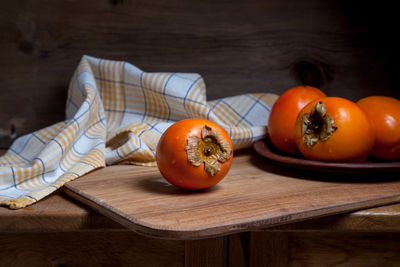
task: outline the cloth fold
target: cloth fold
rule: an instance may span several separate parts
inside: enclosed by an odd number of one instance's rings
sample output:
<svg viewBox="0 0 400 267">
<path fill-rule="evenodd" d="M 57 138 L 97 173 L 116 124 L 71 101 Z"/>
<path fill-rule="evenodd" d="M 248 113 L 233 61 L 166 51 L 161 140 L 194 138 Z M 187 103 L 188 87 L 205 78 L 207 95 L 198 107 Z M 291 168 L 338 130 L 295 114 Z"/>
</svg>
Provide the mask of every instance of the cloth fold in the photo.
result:
<svg viewBox="0 0 400 267">
<path fill-rule="evenodd" d="M 115 164 L 134 164 L 148 166 L 155 166 L 155 148 L 162 133 L 174 122 L 188 118 L 203 118 L 216 122 L 226 129 L 230 135 L 235 149 L 248 147 L 255 141 L 265 137 L 270 108 L 276 99 L 276 95 L 267 93 L 247 94 L 207 101 L 205 82 L 199 74 L 187 73 L 159 73 L 145 72 L 126 62 L 101 59 L 88 56 L 83 56 L 69 84 L 66 106 L 66 120 L 16 139 L 4 156 L 0 157 L 0 204 L 15 209 L 21 208 L 34 203 L 61 187 L 65 183 L 75 179 L 97 168 Z"/>
</svg>

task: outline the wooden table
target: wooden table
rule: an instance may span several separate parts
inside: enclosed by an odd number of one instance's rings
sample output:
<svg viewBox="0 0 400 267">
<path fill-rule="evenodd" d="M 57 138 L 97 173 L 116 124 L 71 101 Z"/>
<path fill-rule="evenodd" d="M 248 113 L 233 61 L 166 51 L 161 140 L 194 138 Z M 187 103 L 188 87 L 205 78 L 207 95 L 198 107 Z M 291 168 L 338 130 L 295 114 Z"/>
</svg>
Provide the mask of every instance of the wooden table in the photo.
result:
<svg viewBox="0 0 400 267">
<path fill-rule="evenodd" d="M 166 240 L 149 238 L 137 234 L 84 206 L 60 192 L 50 196 L 36 204 L 21 210 L 10 210 L 0 207 L 0 260 L 0 266 L 71 266 L 101 265 L 106 266 L 130 265 L 139 266 L 225 266 L 269 266 L 324 266 L 332 264 L 342 264 L 346 266 L 359 266 L 365 264 L 372 266 L 397 266 L 400 262 L 400 204 L 386 206 L 354 212 L 349 214 L 332 216 L 249 232 L 232 234 L 228 236 L 196 240 Z"/>
</svg>

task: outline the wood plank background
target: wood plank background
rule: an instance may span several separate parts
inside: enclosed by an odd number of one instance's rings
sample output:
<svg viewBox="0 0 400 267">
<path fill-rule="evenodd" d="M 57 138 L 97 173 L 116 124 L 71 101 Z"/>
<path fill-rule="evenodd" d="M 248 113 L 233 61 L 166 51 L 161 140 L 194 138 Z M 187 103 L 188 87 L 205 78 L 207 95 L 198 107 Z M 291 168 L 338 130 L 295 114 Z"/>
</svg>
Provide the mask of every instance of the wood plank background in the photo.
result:
<svg viewBox="0 0 400 267">
<path fill-rule="evenodd" d="M 367 1 L 273 0 L 229 0 L 216 1 L 174 0 L 167 1 L 147 0 L 66 0 L 62 1 L 36 0 L 5 1 L 0 8 L 0 147 L 7 147 L 14 137 L 45 127 L 63 119 L 68 84 L 74 70 L 83 54 L 112 59 L 128 61 L 146 71 L 197 72 L 206 79 L 208 99 L 250 92 L 270 92 L 281 93 L 292 86 L 303 83 L 321 87 L 327 94 L 346 97 L 354 100 L 372 94 L 399 96 L 396 76 L 399 70 L 399 41 L 396 37 L 396 19 L 394 2 L 382 1 L 378 4 Z"/>
</svg>

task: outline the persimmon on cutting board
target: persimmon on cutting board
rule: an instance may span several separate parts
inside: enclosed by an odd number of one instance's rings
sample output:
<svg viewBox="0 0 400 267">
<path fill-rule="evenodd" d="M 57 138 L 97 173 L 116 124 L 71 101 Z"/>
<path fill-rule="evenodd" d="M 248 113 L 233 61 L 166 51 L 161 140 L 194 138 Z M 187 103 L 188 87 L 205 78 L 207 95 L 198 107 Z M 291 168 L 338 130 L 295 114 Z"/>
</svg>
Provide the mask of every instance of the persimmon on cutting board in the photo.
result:
<svg viewBox="0 0 400 267">
<path fill-rule="evenodd" d="M 222 180 L 229 170 L 231 166 L 233 157 L 233 151 L 232 142 L 228 134 L 222 127 L 215 123 L 208 120 L 200 119 L 185 119 L 175 123 L 166 130 L 161 137 L 157 146 L 156 153 L 156 157 L 157 165 L 163 177 L 175 186 L 186 189 L 204 189 L 213 186 Z"/>
</svg>

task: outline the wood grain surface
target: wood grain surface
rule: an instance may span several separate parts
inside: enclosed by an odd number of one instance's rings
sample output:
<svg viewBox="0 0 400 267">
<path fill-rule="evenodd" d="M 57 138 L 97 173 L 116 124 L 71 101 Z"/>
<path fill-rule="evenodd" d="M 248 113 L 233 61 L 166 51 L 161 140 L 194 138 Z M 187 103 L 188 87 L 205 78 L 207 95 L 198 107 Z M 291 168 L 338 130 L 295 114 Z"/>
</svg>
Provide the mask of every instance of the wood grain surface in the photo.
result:
<svg viewBox="0 0 400 267">
<path fill-rule="evenodd" d="M 109 218 L 98 213 L 90 208 L 60 192 L 57 192 L 31 206 L 18 210 L 11 210 L 5 207 L 0 207 L 0 231 L 21 231 L 25 232 L 30 231 L 70 231 L 68 232 L 102 229 L 105 231 L 110 230 L 112 231 L 116 229 L 129 231 L 127 228 Z M 304 231 L 339 232 L 352 232 L 356 231 L 371 232 L 400 232 L 400 204 L 393 204 L 373 208 L 360 210 L 355 212 L 318 218 L 261 229 L 254 231 L 283 232 L 300 232 Z"/>
<path fill-rule="evenodd" d="M 116 229 L 129 231 L 125 227 L 109 218 L 102 215 L 65 194 L 59 190 L 35 204 L 20 210 L 11 210 L 5 207 L 0 207 L 0 231 L 81 231 L 99 229 L 108 230 L 112 231 Z M 325 217 L 294 223 L 282 225 L 261 230 L 266 231 L 332 231 L 338 232 L 345 231 L 356 231 L 385 232 L 389 231 L 396 232 L 400 232 L 400 203 L 367 209 L 361 210 L 351 213 Z M 0 149 L 0 156 L 7 151 L 3 149 Z M 239 152 L 242 153 L 250 153 L 250 150 Z"/>
<path fill-rule="evenodd" d="M 324 232 L 306 231 L 304 232 L 259 232 L 243 233 L 239 236 L 247 235 L 247 240 L 244 251 L 232 250 L 229 256 L 229 266 L 247 266 L 251 267 L 266 266 L 282 267 L 313 266 L 399 266 L 400 258 L 400 248 L 399 244 L 400 238 L 400 233 L 379 233 L 379 234 L 367 232 Z M 240 259 L 246 254 L 247 261 L 244 262 Z M 232 247 L 238 243 L 231 239 Z"/>
<path fill-rule="evenodd" d="M 332 174 L 293 172 L 275 165 L 254 154 L 243 154 L 236 157 L 228 176 L 218 185 L 208 190 L 191 192 L 176 188 L 165 181 L 156 168 L 132 166 L 113 166 L 98 170 L 69 183 L 64 186 L 64 192 L 138 233 L 160 238 L 195 239 L 257 229 L 299 221 L 312 218 L 351 211 L 400 201 L 400 182 L 397 177 L 365 176 L 361 177 Z"/>
<path fill-rule="evenodd" d="M 12 210 L 5 207 L 0 207 L 0 232 L 15 231 L 25 232 L 34 231 L 70 231 L 68 232 L 91 230 L 95 229 L 122 230 L 127 229 L 118 223 L 84 206 L 75 200 L 68 197 L 60 192 L 56 192 L 35 204 L 19 210 Z"/>
<path fill-rule="evenodd" d="M 57 232 L 48 232 L 0 233 L 0 257 L 1 259 L 0 266 L 30 266 L 34 267 L 53 266 L 75 266 L 79 267 L 92 266 L 133 266 L 138 267 L 159 266 L 172 267 L 185 266 L 185 242 L 173 240 L 160 240 L 143 237 L 130 231 L 108 231 L 64 232 L 61 231 Z"/>
<path fill-rule="evenodd" d="M 292 244 L 289 246 L 288 257 L 289 264 L 286 266 L 386 266 L 395 267 L 399 266 L 400 260 L 400 233 L 381 233 L 378 235 L 371 233 L 296 233 L 294 234 L 288 234 L 288 242 Z M 268 238 L 267 234 L 264 238 Z"/>
<path fill-rule="evenodd" d="M 280 0 L 219 1 L 171 0 L 167 2 L 154 0 L 92 0 L 70 1 L 25 0 L 21 1 L 5 1 L 0 8 L 0 146 L 7 147 L 15 137 L 63 120 L 68 84 L 81 57 L 85 54 L 104 58 L 129 61 L 145 71 L 194 72 L 202 74 L 207 86 L 207 95 L 210 99 L 250 92 L 267 92 L 280 93 L 292 86 L 302 83 L 321 87 L 327 94 L 347 97 L 354 100 L 373 93 L 400 97 L 398 86 L 399 61 L 400 57 L 399 41 L 395 34 L 397 27 L 395 2 L 387 2 L 381 5 L 370 1 L 361 4 L 353 1 L 315 0 L 284 1 Z"/>
</svg>

